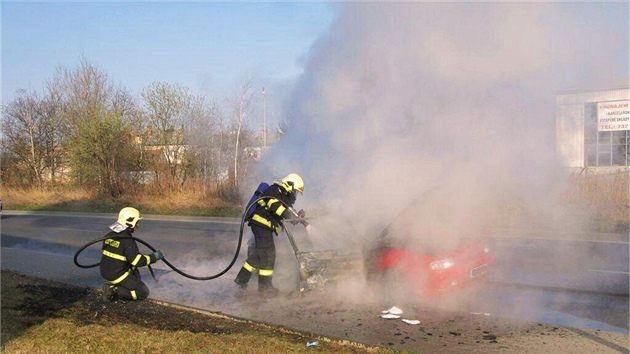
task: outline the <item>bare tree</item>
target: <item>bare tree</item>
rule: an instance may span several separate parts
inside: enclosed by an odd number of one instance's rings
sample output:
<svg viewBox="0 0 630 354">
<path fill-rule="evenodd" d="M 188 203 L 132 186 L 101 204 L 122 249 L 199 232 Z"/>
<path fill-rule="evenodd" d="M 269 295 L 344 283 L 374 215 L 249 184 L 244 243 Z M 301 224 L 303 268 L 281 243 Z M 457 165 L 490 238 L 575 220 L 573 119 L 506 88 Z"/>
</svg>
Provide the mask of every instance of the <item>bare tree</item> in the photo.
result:
<svg viewBox="0 0 630 354">
<path fill-rule="evenodd" d="M 234 187 L 238 187 L 239 175 L 239 162 L 241 158 L 240 150 L 242 149 L 241 144 L 241 135 L 251 109 L 251 103 L 253 95 L 252 88 L 252 84 L 253 78 L 245 78 L 233 98 L 230 102 L 233 114 L 233 129 L 234 139 L 233 172 L 233 183 Z"/>
<path fill-rule="evenodd" d="M 42 103 L 42 114 L 46 123 L 45 137 L 46 151 L 46 163 L 49 170 L 49 178 L 51 185 L 63 179 L 58 176 L 58 170 L 63 167 L 63 150 L 62 146 L 63 138 L 61 126 L 63 119 L 64 104 L 60 92 L 52 87 L 48 87 L 47 94 Z"/>
<path fill-rule="evenodd" d="M 154 82 L 146 88 L 141 93 L 146 111 L 150 132 L 146 143 L 154 149 L 161 151 L 160 160 L 155 161 L 154 170 L 160 181 L 162 175 L 160 165 L 165 166 L 168 182 L 177 182 L 181 187 L 195 170 L 195 152 L 190 145 L 190 133 L 194 128 L 195 116 L 203 116 L 203 102 L 201 98 L 192 96 L 186 87 L 159 82 Z"/>
<path fill-rule="evenodd" d="M 64 145 L 67 151 L 72 172 L 77 182 L 103 193 L 116 197 L 122 194 L 124 186 L 123 179 L 133 161 L 137 159 L 137 149 L 133 141 L 129 116 L 132 101 L 129 94 L 123 88 L 112 85 L 106 74 L 85 60 L 82 60 L 80 65 L 75 69 L 59 68 L 49 87 L 59 92 L 63 105 L 63 123 Z"/>
<path fill-rule="evenodd" d="M 16 158 L 19 163 L 12 167 L 17 169 L 24 168 L 23 174 L 27 177 L 26 184 L 34 184 L 38 187 L 42 187 L 43 183 L 43 176 L 46 165 L 46 129 L 48 128 L 46 120 L 46 116 L 42 114 L 42 103 L 36 93 L 31 91 L 19 90 L 17 93 L 19 96 L 3 108 L 3 149 Z"/>
<path fill-rule="evenodd" d="M 222 123 L 222 114 L 219 105 L 215 102 L 208 104 L 199 97 L 194 101 L 191 113 L 191 118 L 192 126 L 190 130 L 190 141 L 196 153 L 199 164 L 199 173 L 205 187 L 209 182 L 217 182 L 217 177 L 220 166 L 220 154 L 216 153 L 220 148 L 221 140 L 221 136 L 223 132 Z"/>
</svg>

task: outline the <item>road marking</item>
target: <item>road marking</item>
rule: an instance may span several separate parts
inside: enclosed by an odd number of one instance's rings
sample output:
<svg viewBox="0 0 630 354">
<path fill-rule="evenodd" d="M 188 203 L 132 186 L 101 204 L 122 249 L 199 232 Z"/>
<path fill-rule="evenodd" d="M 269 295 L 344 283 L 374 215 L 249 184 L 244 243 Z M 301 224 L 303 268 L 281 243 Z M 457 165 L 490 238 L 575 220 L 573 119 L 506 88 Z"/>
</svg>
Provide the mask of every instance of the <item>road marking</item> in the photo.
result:
<svg viewBox="0 0 630 354">
<path fill-rule="evenodd" d="M 630 243 L 628 241 L 606 240 L 584 239 L 557 238 L 534 237 L 518 236 L 489 236 L 492 238 L 507 240 L 513 239 L 524 240 L 552 241 L 567 242 L 599 243 L 612 244 L 618 244 L 629 245 Z"/>
<path fill-rule="evenodd" d="M 616 271 L 606 270 L 588 269 L 588 271 L 596 272 L 609 273 L 622 274 L 626 274 L 630 275 L 630 272 Z"/>
</svg>

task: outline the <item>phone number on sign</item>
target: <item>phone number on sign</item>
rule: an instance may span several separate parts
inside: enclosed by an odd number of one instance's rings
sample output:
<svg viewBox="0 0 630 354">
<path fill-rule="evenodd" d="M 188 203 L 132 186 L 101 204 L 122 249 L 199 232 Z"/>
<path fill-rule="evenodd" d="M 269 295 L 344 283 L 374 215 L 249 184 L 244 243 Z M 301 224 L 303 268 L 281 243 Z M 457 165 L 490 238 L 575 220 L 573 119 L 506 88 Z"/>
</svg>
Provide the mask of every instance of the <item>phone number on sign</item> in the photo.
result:
<svg viewBox="0 0 630 354">
<path fill-rule="evenodd" d="M 626 130 L 630 130 L 630 124 L 626 123 L 622 123 L 624 124 L 600 124 L 598 130 L 601 131 L 609 131 Z"/>
</svg>

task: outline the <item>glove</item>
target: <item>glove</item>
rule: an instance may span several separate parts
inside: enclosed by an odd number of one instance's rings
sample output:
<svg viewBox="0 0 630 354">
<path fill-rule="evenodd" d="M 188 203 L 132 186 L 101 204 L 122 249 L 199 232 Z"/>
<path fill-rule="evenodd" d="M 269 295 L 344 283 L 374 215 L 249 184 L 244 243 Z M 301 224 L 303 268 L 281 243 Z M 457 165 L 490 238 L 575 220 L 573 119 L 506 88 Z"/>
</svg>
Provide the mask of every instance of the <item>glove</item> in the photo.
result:
<svg viewBox="0 0 630 354">
<path fill-rule="evenodd" d="M 305 218 L 305 212 L 302 208 L 298 213 L 299 222 L 305 227 L 307 227 L 309 225 L 304 218 Z"/>
<path fill-rule="evenodd" d="M 161 251 L 157 250 L 153 253 L 154 258 L 155 256 L 156 261 L 161 260 L 163 257 L 163 255 Z"/>
<path fill-rule="evenodd" d="M 291 214 L 289 222 L 293 225 L 298 225 L 296 224 L 301 223 L 301 219 L 303 218 L 304 211 L 302 210 L 298 211 L 300 212 L 295 212 L 294 209 Z"/>
</svg>

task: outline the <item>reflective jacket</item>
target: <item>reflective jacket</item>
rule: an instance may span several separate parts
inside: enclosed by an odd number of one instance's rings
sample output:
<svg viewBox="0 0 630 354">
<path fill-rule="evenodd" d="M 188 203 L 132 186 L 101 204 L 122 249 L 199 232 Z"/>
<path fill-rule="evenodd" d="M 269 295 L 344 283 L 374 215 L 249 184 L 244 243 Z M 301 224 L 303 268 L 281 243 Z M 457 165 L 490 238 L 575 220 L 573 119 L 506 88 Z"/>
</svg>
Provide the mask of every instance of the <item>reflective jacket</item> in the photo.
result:
<svg viewBox="0 0 630 354">
<path fill-rule="evenodd" d="M 253 224 L 267 228 L 277 233 L 279 224 L 282 219 L 288 219 L 298 217 L 292 207 L 295 201 L 295 194 L 289 192 L 290 188 L 288 185 L 274 183 L 265 190 L 261 197 L 265 199 L 258 200 L 258 205 L 249 222 L 249 226 Z"/>
<path fill-rule="evenodd" d="M 130 230 L 127 229 L 119 233 L 113 231 L 107 234 L 102 247 L 102 254 L 100 266 L 100 270 L 101 276 L 112 284 L 117 284 L 123 281 L 135 268 L 149 265 L 156 262 L 154 254 L 144 255 L 140 253 L 137 244 L 135 240 L 128 238 L 132 236 Z"/>
</svg>

